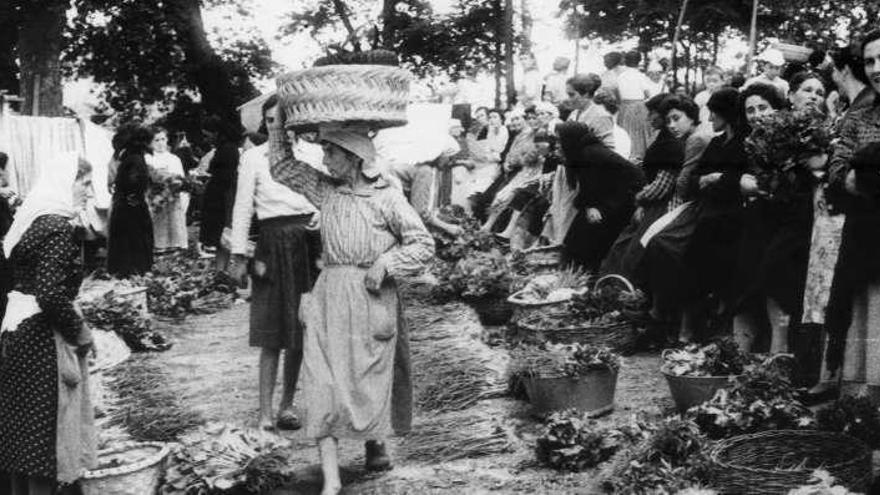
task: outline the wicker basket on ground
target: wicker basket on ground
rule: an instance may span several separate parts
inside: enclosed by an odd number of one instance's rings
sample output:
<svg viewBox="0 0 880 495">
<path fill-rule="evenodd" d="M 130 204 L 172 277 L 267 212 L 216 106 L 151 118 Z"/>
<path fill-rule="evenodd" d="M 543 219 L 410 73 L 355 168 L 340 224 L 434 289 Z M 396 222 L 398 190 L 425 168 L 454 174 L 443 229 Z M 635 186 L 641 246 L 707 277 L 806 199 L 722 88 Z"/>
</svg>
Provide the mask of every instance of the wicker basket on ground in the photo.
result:
<svg viewBox="0 0 880 495">
<path fill-rule="evenodd" d="M 517 322 L 513 337 L 515 341 L 520 341 L 535 344 L 547 342 L 566 344 L 577 343 L 608 347 L 613 351 L 619 353 L 626 353 L 631 351 L 635 345 L 639 334 L 631 322 L 614 319 L 591 321 L 565 326 L 549 326 L 545 317 L 547 313 L 535 312 Z M 615 282 L 623 284 L 630 293 L 635 293 L 635 289 L 629 281 L 618 275 L 609 275 L 599 279 L 594 286 L 594 290 L 607 283 Z M 564 308 L 554 313 L 561 315 L 565 313 Z"/>
<path fill-rule="evenodd" d="M 336 125 L 363 126 L 374 130 L 405 125 L 407 121 L 406 110 L 409 98 L 410 73 L 403 69 L 386 65 L 328 65 L 284 74 L 277 80 L 277 93 L 285 114 L 285 127 L 301 132 L 314 131 L 320 125 Z"/>
<path fill-rule="evenodd" d="M 714 484 L 721 493 L 738 494 L 747 493 L 757 495 L 784 494 L 795 488 L 808 484 L 814 470 L 821 469 L 829 472 L 840 484 L 857 493 L 865 493 L 872 480 L 872 455 L 867 446 L 858 439 L 838 433 L 801 430 L 775 430 L 748 435 L 737 436 L 721 442 L 710 453 L 715 473 Z"/>
<path fill-rule="evenodd" d="M 165 474 L 165 461 L 170 452 L 170 448 L 167 444 L 150 442 L 128 442 L 111 449 L 98 452 L 99 469 L 88 471 L 81 477 L 80 484 L 83 495 L 152 495 L 156 493 Z"/>
</svg>

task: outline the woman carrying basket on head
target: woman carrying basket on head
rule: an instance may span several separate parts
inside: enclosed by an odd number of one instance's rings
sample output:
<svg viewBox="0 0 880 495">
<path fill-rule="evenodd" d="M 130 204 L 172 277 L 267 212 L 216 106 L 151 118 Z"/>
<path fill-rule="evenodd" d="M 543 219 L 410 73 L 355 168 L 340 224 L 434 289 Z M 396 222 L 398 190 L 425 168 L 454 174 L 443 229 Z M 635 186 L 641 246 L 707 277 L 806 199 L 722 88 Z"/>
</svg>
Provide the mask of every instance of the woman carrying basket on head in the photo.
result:
<svg viewBox="0 0 880 495">
<path fill-rule="evenodd" d="M 322 212 L 323 269 L 310 294 L 303 295 L 300 314 L 304 325 L 304 357 L 302 373 L 305 433 L 318 440 L 324 478 L 323 494 L 336 494 L 341 488 L 337 457 L 338 438 L 366 440 L 368 469 L 388 469 L 390 465 L 382 440 L 394 430 L 400 434 L 408 431 L 411 413 L 409 400 L 392 403 L 398 393 L 410 397 L 395 383 L 396 368 L 408 362 L 408 348 L 396 349 L 399 338 L 404 345 L 406 337 L 400 324 L 401 310 L 395 279 L 405 274 L 418 272 L 433 255 L 433 240 L 417 214 L 398 189 L 391 187 L 375 162 L 375 149 L 365 127 L 341 125 L 319 127 L 319 137 L 324 149 L 324 163 L 330 171 L 329 177 L 293 157 L 283 127 L 285 105 L 280 105 L 279 116 L 269 131 L 272 174 L 277 181 L 304 195 Z"/>
</svg>

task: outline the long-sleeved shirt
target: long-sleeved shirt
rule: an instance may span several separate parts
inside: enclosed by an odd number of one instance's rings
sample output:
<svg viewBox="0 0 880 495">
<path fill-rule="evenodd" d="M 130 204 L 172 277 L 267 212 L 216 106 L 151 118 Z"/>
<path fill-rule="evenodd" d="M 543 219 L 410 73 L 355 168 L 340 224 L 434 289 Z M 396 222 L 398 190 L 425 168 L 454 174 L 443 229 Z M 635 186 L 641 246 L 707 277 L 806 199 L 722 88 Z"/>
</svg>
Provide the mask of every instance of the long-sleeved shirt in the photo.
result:
<svg viewBox="0 0 880 495">
<path fill-rule="evenodd" d="M 580 122 L 585 124 L 591 128 L 598 139 L 606 146 L 611 149 L 615 149 L 614 130 L 614 118 L 604 107 L 591 102 L 585 109 L 573 111 L 567 120 Z"/>
<path fill-rule="evenodd" d="M 347 265 L 366 266 L 380 263 L 391 277 L 397 277 L 419 271 L 434 254 L 434 242 L 415 210 L 407 202 L 400 190 L 391 186 L 383 177 L 378 178 L 370 187 L 356 190 L 332 180 L 329 176 L 296 159 L 287 145 L 283 129 L 272 126 L 269 130 L 270 166 L 272 177 L 281 184 L 303 195 L 322 211 L 321 233 L 324 265 Z"/>
<path fill-rule="evenodd" d="M 876 94 L 872 88 L 866 87 L 855 99 L 840 121 L 838 132 L 840 140 L 834 149 L 828 165 L 829 173 L 829 182 L 833 188 L 843 190 L 846 176 L 850 168 L 849 163 L 852 156 L 858 148 L 872 142 L 880 141 L 880 135 L 877 130 L 878 121 L 876 109 L 873 113 Z"/>
<path fill-rule="evenodd" d="M 316 208 L 303 196 L 276 182 L 271 175 L 269 165 L 269 146 L 264 144 L 246 151 L 242 156 L 238 172 L 238 179 L 232 218 L 232 229 L 231 252 L 235 254 L 246 254 L 248 244 L 248 235 L 254 213 L 259 220 L 278 217 L 311 214 L 317 212 Z"/>
</svg>

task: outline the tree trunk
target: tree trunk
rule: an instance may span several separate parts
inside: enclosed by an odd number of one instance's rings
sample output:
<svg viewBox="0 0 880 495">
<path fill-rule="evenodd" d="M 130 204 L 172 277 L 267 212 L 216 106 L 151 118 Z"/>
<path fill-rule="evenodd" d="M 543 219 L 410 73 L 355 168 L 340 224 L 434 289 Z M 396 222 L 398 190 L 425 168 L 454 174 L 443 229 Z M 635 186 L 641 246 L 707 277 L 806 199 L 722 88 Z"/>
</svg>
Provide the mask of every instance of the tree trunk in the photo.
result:
<svg viewBox="0 0 880 495">
<path fill-rule="evenodd" d="M 502 100 L 501 96 L 503 73 L 502 65 L 504 60 L 502 33 L 503 33 L 503 21 L 504 17 L 501 2 L 501 0 L 493 0 L 492 4 L 495 15 L 494 52 L 495 100 L 495 107 L 500 109 Z"/>
<path fill-rule="evenodd" d="M 529 0 L 521 0 L 521 13 L 522 35 L 522 49 L 524 53 L 531 53 L 532 49 L 532 33 L 534 21 L 530 11 Z"/>
<path fill-rule="evenodd" d="M 186 69 L 201 94 L 201 100 L 207 112 L 233 122 L 238 122 L 237 106 L 245 101 L 248 95 L 237 95 L 233 83 L 233 79 L 252 96 L 256 96 L 256 91 L 251 84 L 245 71 L 231 68 L 225 64 L 210 45 L 205 32 L 199 0 L 173 0 L 164 2 L 166 11 L 176 30 L 185 55 Z"/>
<path fill-rule="evenodd" d="M 389 20 L 394 14 L 396 5 L 398 0 L 383 0 L 383 5 L 381 17 L 382 26 L 381 31 L 381 46 L 385 49 L 390 50 L 394 50 L 392 33 L 393 27 Z"/>
<path fill-rule="evenodd" d="M 503 28 L 504 38 L 506 90 L 506 100 L 508 108 L 512 107 L 517 97 L 514 75 L 514 14 L 513 0 L 505 0 L 504 9 L 504 24 Z"/>
<path fill-rule="evenodd" d="M 20 90 L 18 74 L 19 74 L 18 65 L 16 61 L 16 47 L 18 39 L 17 20 L 13 16 L 12 6 L 10 0 L 0 0 L 0 91 L 4 90 L 14 94 L 18 94 Z"/>
<path fill-rule="evenodd" d="M 47 0 L 40 2 L 33 2 L 23 9 L 18 32 L 18 52 L 21 68 L 21 95 L 24 99 L 23 113 L 31 115 L 58 116 L 63 115 L 63 90 L 61 72 L 61 55 L 63 43 L 63 31 L 66 20 L 66 11 L 69 6 L 68 0 Z"/>
<path fill-rule="evenodd" d="M 712 65 L 716 67 L 718 57 L 720 42 L 719 37 L 719 33 L 716 31 L 713 35 L 713 46 Z"/>
</svg>

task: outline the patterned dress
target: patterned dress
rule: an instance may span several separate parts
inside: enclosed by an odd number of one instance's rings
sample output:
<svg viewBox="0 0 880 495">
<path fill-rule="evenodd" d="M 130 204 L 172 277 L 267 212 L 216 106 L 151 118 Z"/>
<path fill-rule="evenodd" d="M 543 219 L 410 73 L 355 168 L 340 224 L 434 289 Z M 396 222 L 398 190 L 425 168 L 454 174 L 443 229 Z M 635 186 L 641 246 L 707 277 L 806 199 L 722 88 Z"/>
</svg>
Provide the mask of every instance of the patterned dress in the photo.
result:
<svg viewBox="0 0 880 495">
<path fill-rule="evenodd" d="M 398 434 L 408 431 L 410 401 L 409 394 L 397 389 L 398 365 L 409 364 L 408 347 L 397 346 L 399 337 L 406 344 L 401 321 L 400 301 L 394 278 L 419 271 L 433 255 L 433 240 L 415 211 L 406 201 L 401 192 L 380 177 L 369 188 L 355 190 L 331 183 L 329 178 L 303 162 L 276 159 L 271 170 L 275 179 L 307 197 L 322 213 L 321 233 L 324 267 L 311 292 L 302 296 L 301 316 L 304 326 L 304 359 L 302 367 L 303 401 L 305 405 L 304 429 L 307 436 L 318 438 L 330 436 L 338 438 L 379 439 L 389 434 L 393 428 Z M 379 294 L 367 292 L 364 280 L 367 270 L 377 262 L 386 267 L 388 276 Z M 279 157 L 278 146 L 273 141 L 271 157 Z"/>
<path fill-rule="evenodd" d="M 0 450 L 0 472 L 69 482 L 76 479 L 76 473 L 63 475 L 67 454 L 59 452 L 58 448 L 76 450 L 79 441 L 63 442 L 58 438 L 68 438 L 68 425 L 59 423 L 59 407 L 67 405 L 65 392 L 68 385 L 59 379 L 65 372 L 59 359 L 69 356 L 59 354 L 56 344 L 57 333 L 70 345 L 77 343 L 83 325 L 73 306 L 82 278 L 78 257 L 79 251 L 73 237 L 73 229 L 66 218 L 54 215 L 45 215 L 35 220 L 11 253 L 11 262 L 14 268 L 14 291 L 35 296 L 42 312 L 24 320 L 15 331 L 0 334 Z M 69 452 L 76 458 L 84 452 Z"/>
</svg>

